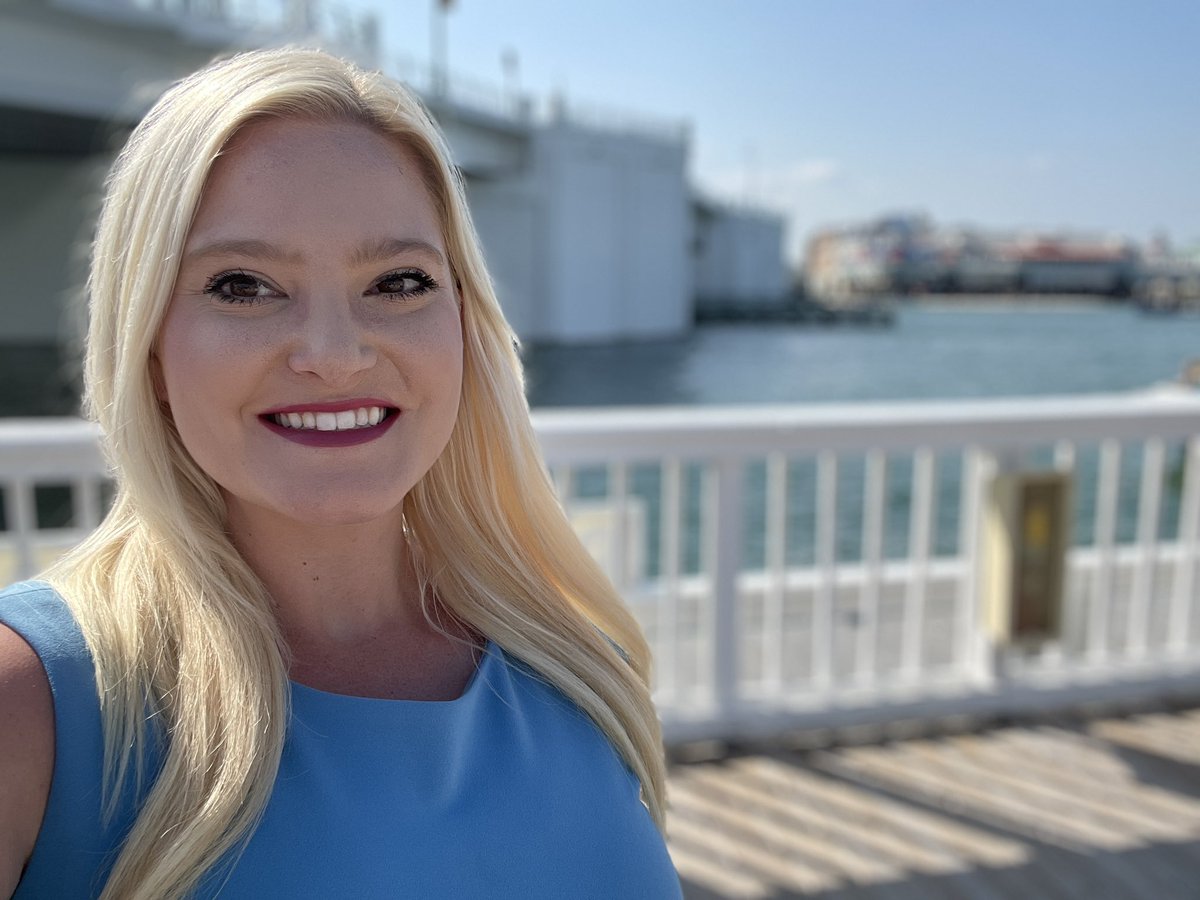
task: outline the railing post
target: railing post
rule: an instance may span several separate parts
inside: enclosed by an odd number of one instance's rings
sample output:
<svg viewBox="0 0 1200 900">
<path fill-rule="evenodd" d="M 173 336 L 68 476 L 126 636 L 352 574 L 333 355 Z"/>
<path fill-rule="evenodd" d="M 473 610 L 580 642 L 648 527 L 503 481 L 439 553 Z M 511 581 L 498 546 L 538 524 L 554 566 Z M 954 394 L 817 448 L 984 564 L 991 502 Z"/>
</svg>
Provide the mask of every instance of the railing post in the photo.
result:
<svg viewBox="0 0 1200 900">
<path fill-rule="evenodd" d="M 815 563 L 818 579 L 813 599 L 812 624 L 812 683 L 817 693 L 826 694 L 832 690 L 834 679 L 834 608 L 836 603 L 838 558 L 837 547 L 837 507 L 839 459 L 834 451 L 824 451 L 817 457 L 815 529 Z"/>
<path fill-rule="evenodd" d="M 863 532 L 861 540 L 864 581 L 858 600 L 858 631 L 855 650 L 854 677 L 868 683 L 877 680 L 877 652 L 879 640 L 879 623 L 885 553 L 884 542 L 884 530 L 886 517 L 887 475 L 887 454 L 880 450 L 868 450 L 864 474 Z"/>
<path fill-rule="evenodd" d="M 630 582 L 642 574 L 638 573 L 631 580 L 628 554 L 630 535 L 628 525 L 629 505 L 628 501 L 629 483 L 627 467 L 622 463 L 615 463 L 608 466 L 608 496 L 613 522 L 609 562 L 610 566 L 610 577 L 622 595 L 627 595 Z"/>
<path fill-rule="evenodd" d="M 912 504 L 909 531 L 909 557 L 912 568 L 904 599 L 902 650 L 902 670 L 907 680 L 916 681 L 921 673 L 924 655 L 926 595 L 929 582 L 930 559 L 934 552 L 932 541 L 936 490 L 936 458 L 931 448 L 923 447 L 914 453 L 911 487 Z"/>
<path fill-rule="evenodd" d="M 680 586 L 682 527 L 682 464 L 677 458 L 670 458 L 663 462 L 660 508 L 660 533 L 659 580 L 661 587 L 654 649 L 656 660 L 656 688 L 676 700 L 679 687 L 678 667 Z"/>
<path fill-rule="evenodd" d="M 1126 622 L 1126 655 L 1136 662 L 1146 656 L 1149 613 L 1155 588 L 1155 570 L 1157 565 L 1159 524 L 1165 453 L 1164 441 L 1160 438 L 1151 436 L 1143 445 L 1142 472 L 1138 503 L 1136 538 L 1139 553 L 1135 566 Z"/>
<path fill-rule="evenodd" d="M 765 566 L 767 577 L 763 599 L 761 627 L 759 637 L 763 650 L 763 680 L 770 695 L 776 697 L 782 695 L 784 682 L 784 665 L 785 609 L 787 593 L 787 540 L 788 459 L 783 453 L 773 453 L 767 458 L 765 512 Z"/>
<path fill-rule="evenodd" d="M 1171 594 L 1168 633 L 1168 645 L 1173 653 L 1183 655 L 1189 648 L 1190 619 L 1192 610 L 1197 558 L 1197 542 L 1200 537 L 1200 455 L 1200 439 L 1190 438 L 1184 446 L 1184 477 L 1177 532 L 1180 554 L 1174 566 L 1174 580 Z"/>
<path fill-rule="evenodd" d="M 739 458 L 722 458 L 715 463 L 715 497 L 711 498 L 712 547 L 713 629 L 713 680 L 715 712 L 718 719 L 727 723 L 733 719 L 738 707 L 740 671 L 738 653 L 740 639 L 738 609 L 738 583 L 742 560 L 744 529 L 743 491 L 744 487 L 744 463 Z"/>
<path fill-rule="evenodd" d="M 32 577 L 37 568 L 35 549 L 37 526 L 33 484 L 26 479 L 18 478 L 7 482 L 5 486 L 5 514 L 15 553 L 15 572 L 18 580 Z"/>
<path fill-rule="evenodd" d="M 996 662 L 994 650 L 982 622 L 981 609 L 981 585 L 986 575 L 981 570 L 984 555 L 982 551 L 983 520 L 986 514 L 986 486 L 998 467 L 997 459 L 977 446 L 969 446 L 964 453 L 962 480 L 962 500 L 960 526 L 959 551 L 964 564 L 963 580 L 960 585 L 958 641 L 962 671 L 978 686 L 992 685 L 996 678 Z"/>
<path fill-rule="evenodd" d="M 1113 589 L 1116 573 L 1116 539 L 1122 447 L 1116 439 L 1106 439 L 1101 443 L 1097 474 L 1096 497 L 1096 511 L 1094 519 L 1094 540 L 1097 556 L 1088 604 L 1086 651 L 1089 661 L 1097 664 L 1105 662 L 1110 654 L 1110 623 Z"/>
</svg>

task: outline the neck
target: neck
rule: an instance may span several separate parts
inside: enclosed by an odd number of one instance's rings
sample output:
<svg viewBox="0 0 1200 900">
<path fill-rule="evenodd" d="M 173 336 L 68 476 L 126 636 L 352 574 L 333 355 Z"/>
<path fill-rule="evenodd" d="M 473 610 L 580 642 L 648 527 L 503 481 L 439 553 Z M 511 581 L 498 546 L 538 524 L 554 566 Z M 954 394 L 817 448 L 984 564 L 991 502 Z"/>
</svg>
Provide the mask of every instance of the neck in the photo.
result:
<svg viewBox="0 0 1200 900">
<path fill-rule="evenodd" d="M 339 693 L 398 699 L 445 700 L 458 698 L 475 668 L 475 649 L 482 639 L 447 616 L 437 616 L 437 625 L 426 620 L 420 583 L 399 512 L 393 518 L 355 525 L 314 526 L 281 519 L 262 511 L 231 505 L 228 524 L 233 543 L 263 582 L 274 601 L 276 619 L 290 652 L 290 675 L 295 681 Z"/>
<path fill-rule="evenodd" d="M 399 514 L 387 521 L 351 525 L 315 526 L 282 520 L 239 506 L 230 507 L 229 527 L 233 543 L 263 582 L 274 601 L 276 616 L 288 644 L 350 644 L 366 635 L 424 625 L 419 582 Z"/>
</svg>

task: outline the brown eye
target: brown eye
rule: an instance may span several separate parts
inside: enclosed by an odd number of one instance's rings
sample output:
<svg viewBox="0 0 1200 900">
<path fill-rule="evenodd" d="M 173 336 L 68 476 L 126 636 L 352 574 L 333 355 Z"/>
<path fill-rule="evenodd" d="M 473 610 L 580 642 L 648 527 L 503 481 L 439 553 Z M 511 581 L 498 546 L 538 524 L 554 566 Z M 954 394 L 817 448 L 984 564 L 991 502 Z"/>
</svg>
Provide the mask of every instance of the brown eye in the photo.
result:
<svg viewBox="0 0 1200 900">
<path fill-rule="evenodd" d="M 232 297 L 244 299 L 249 299 L 258 296 L 260 285 L 252 279 L 245 277 L 241 277 L 227 282 L 225 286 L 226 292 Z"/>
<path fill-rule="evenodd" d="M 437 283 L 427 274 L 419 270 L 402 270 L 385 275 L 374 284 L 374 291 L 381 295 L 397 297 L 403 299 L 415 297 L 437 288 Z"/>
<path fill-rule="evenodd" d="M 205 292 L 225 302 L 236 304 L 250 303 L 273 294 L 273 290 L 259 279 L 244 272 L 230 272 L 214 277 L 205 288 Z"/>
</svg>

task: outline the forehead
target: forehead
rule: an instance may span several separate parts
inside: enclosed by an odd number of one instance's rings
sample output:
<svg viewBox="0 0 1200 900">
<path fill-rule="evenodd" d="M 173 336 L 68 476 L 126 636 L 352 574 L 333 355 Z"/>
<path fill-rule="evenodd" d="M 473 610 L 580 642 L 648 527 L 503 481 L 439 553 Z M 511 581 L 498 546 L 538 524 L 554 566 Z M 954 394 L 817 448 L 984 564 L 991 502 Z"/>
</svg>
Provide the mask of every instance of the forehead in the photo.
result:
<svg viewBox="0 0 1200 900">
<path fill-rule="evenodd" d="M 413 237 L 441 246 L 440 224 L 424 180 L 421 162 L 413 151 L 398 141 L 357 122 L 267 118 L 248 123 L 231 139 L 210 170 L 187 243 L 235 232 L 251 232 L 238 236 L 257 237 L 268 233 L 282 238 L 289 232 L 326 232 L 328 237 L 355 240 L 364 237 Z"/>
</svg>

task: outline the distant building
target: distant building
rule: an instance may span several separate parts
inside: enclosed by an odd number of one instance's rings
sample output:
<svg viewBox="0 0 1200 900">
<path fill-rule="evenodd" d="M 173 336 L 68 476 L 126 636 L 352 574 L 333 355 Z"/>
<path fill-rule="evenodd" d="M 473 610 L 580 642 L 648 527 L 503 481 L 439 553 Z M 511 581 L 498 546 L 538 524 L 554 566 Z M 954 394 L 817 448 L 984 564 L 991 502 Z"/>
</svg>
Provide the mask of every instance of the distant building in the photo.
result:
<svg viewBox="0 0 1200 900">
<path fill-rule="evenodd" d="M 1007 245 L 1007 254 L 1018 266 L 1016 290 L 1031 293 L 1086 293 L 1128 297 L 1135 281 L 1138 263 L 1137 251 L 1130 242 L 1122 239 L 1061 236 L 1030 235 L 1020 237 Z"/>
<path fill-rule="evenodd" d="M 999 234 L 964 228 L 936 228 L 925 218 L 896 216 L 860 225 L 819 232 L 809 243 L 805 264 L 806 285 L 811 295 L 833 302 L 848 303 L 878 295 L 1023 293 L 1036 294 L 1092 294 L 1127 298 L 1138 276 L 1140 258 L 1136 247 L 1125 239 L 1064 234 Z"/>
<path fill-rule="evenodd" d="M 768 212 L 738 207 L 709 200 L 698 199 L 693 202 L 693 224 L 692 270 L 697 307 L 719 309 L 779 305 L 791 291 L 790 277 L 783 256 L 784 222 L 782 217 Z"/>
<path fill-rule="evenodd" d="M 902 291 L 910 278 L 928 277 L 929 272 L 939 271 L 940 259 L 928 239 L 929 227 L 923 218 L 895 216 L 866 225 L 824 230 L 811 237 L 807 248 L 804 269 L 805 290 L 810 296 L 835 305 L 852 305 L 862 298 Z"/>
<path fill-rule="evenodd" d="M 1144 309 L 1154 312 L 1172 312 L 1186 309 L 1192 311 L 1200 310 L 1200 244 L 1184 249 L 1173 249 L 1166 238 L 1161 236 L 1151 241 L 1144 254 L 1133 291 L 1136 302 Z"/>
</svg>

